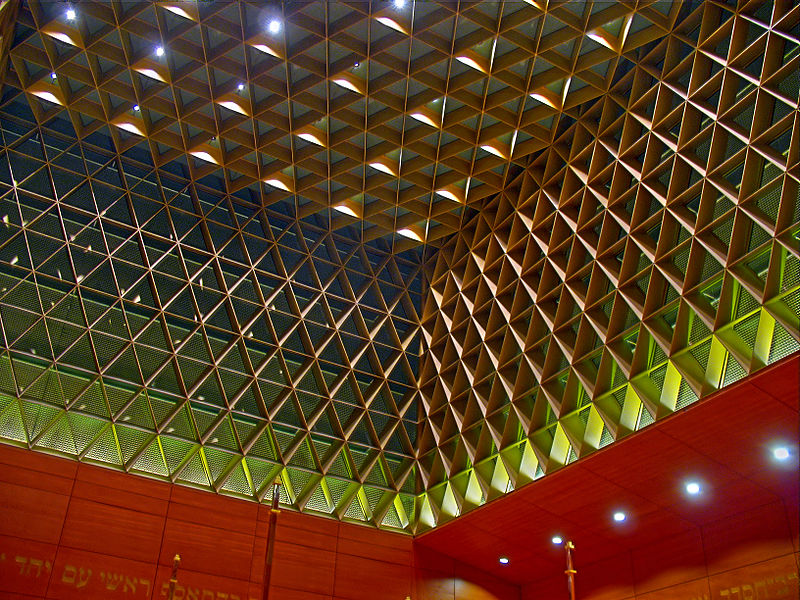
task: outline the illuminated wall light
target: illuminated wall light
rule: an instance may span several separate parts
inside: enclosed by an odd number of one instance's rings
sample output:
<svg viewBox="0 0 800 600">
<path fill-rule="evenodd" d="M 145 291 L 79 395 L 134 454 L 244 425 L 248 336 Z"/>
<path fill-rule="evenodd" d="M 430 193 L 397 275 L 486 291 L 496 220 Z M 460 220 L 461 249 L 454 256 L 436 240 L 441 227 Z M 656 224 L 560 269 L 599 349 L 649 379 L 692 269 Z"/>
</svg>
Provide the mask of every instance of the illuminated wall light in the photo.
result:
<svg viewBox="0 0 800 600">
<path fill-rule="evenodd" d="M 415 231 L 409 228 L 402 228 L 397 231 L 398 234 L 403 236 L 420 242 L 424 241 L 420 235 Z"/>
<path fill-rule="evenodd" d="M 484 73 L 486 72 L 485 69 L 480 66 L 475 60 L 470 57 L 466 56 L 459 56 L 455 58 L 463 64 L 469 67 Z"/>
<path fill-rule="evenodd" d="M 783 461 L 787 460 L 790 456 L 789 449 L 785 447 L 777 447 L 772 451 L 773 456 L 776 460 Z"/>
<path fill-rule="evenodd" d="M 551 541 L 552 541 L 553 544 L 558 545 L 562 544 L 564 542 L 563 541 L 562 537 L 558 536 L 554 536 Z"/>
<path fill-rule="evenodd" d="M 393 170 L 385 164 L 378 162 L 373 162 L 368 164 L 375 169 L 384 173 L 394 176 L 395 174 Z"/>
<path fill-rule="evenodd" d="M 276 19 L 272 19 L 268 24 L 267 28 L 270 33 L 274 35 L 280 32 L 281 28 L 281 22 Z"/>
<path fill-rule="evenodd" d="M 302 139 L 308 142 L 324 147 L 325 144 L 317 137 L 313 134 L 309 133 L 300 133 L 296 135 Z"/>
<path fill-rule="evenodd" d="M 490 145 L 482 145 L 481 148 L 482 149 L 500 158 L 504 159 L 506 158 L 503 153 L 502 153 L 497 149 L 494 147 Z"/>
<path fill-rule="evenodd" d="M 686 492 L 690 495 L 698 495 L 701 491 L 701 487 L 699 483 L 694 481 L 688 482 L 685 486 Z"/>
<path fill-rule="evenodd" d="M 265 183 L 272 186 L 285 191 L 290 191 L 288 186 L 284 183 L 278 179 L 269 179 L 264 181 Z"/>
<path fill-rule="evenodd" d="M 339 79 L 334 79 L 333 82 L 342 87 L 356 93 L 361 93 L 361 90 L 348 80 L 341 78 Z"/>
<path fill-rule="evenodd" d="M 503 556 L 499 558 L 499 563 L 505 565 L 510 563 L 509 558 Z"/>
<path fill-rule="evenodd" d="M 334 205 L 333 208 L 339 212 L 345 214 L 354 218 L 358 218 L 358 214 L 350 207 L 341 203 L 340 205 Z"/>
<path fill-rule="evenodd" d="M 434 128 L 438 128 L 438 124 L 431 118 L 423 113 L 418 112 L 416 113 L 411 113 L 410 116 L 415 119 Z"/>
<path fill-rule="evenodd" d="M 387 17 L 377 17 L 376 20 L 382 24 L 399 32 L 405 34 L 407 33 L 405 29 L 402 26 L 392 19 Z"/>
<path fill-rule="evenodd" d="M 625 521 L 626 519 L 626 515 L 624 512 L 618 511 L 613 514 L 613 520 L 616 522 L 620 523 Z"/>
</svg>

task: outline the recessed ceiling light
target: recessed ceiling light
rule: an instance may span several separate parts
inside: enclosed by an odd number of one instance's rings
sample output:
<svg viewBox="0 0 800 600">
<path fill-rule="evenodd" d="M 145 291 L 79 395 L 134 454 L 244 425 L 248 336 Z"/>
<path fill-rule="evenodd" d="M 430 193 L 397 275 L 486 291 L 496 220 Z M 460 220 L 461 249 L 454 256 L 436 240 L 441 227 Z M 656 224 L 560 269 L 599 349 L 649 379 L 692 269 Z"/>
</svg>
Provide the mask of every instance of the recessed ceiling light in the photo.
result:
<svg viewBox="0 0 800 600">
<path fill-rule="evenodd" d="M 268 31 L 273 34 L 276 34 L 280 32 L 281 28 L 281 23 L 278 19 L 274 19 L 269 22 L 268 27 Z"/>
<path fill-rule="evenodd" d="M 69 20 L 75 20 L 76 18 L 76 11 L 71 8 L 66 11 L 66 18 Z"/>
<path fill-rule="evenodd" d="M 552 539 L 552 543 L 556 545 L 559 545 L 563 543 L 563 539 L 559 536 L 554 536 Z"/>
<path fill-rule="evenodd" d="M 697 495 L 701 492 L 701 487 L 699 483 L 692 481 L 694 482 L 688 482 L 685 487 L 687 493 L 691 495 Z"/>
<path fill-rule="evenodd" d="M 613 518 L 615 522 L 621 522 L 625 521 L 626 517 L 625 513 L 620 511 L 618 511 L 613 514 Z"/>
<path fill-rule="evenodd" d="M 165 52 L 163 47 L 162 46 L 158 46 L 155 51 L 155 52 L 158 57 L 162 57 L 163 56 Z"/>
<path fill-rule="evenodd" d="M 509 563 L 509 559 L 507 557 L 503 556 L 504 557 L 500 557 L 499 560 L 500 564 L 504 564 L 504 565 Z"/>
<path fill-rule="evenodd" d="M 778 447 L 773 450 L 773 457 L 777 460 L 783 461 L 788 459 L 790 455 L 788 448 L 784 447 Z"/>
</svg>

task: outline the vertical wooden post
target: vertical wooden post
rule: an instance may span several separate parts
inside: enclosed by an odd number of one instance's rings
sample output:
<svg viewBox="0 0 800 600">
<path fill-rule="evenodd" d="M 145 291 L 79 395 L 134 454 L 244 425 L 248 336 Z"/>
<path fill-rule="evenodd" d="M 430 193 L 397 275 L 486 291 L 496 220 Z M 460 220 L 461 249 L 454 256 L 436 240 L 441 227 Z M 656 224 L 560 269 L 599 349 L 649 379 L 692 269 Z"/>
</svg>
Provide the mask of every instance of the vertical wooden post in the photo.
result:
<svg viewBox="0 0 800 600">
<path fill-rule="evenodd" d="M 575 600 L 575 578 L 576 570 L 574 569 L 572 553 L 574 546 L 571 541 L 567 541 L 565 545 L 567 570 L 564 572 L 567 576 L 567 583 L 569 595 L 569 600 Z"/>
<path fill-rule="evenodd" d="M 175 588 L 178 582 L 177 577 L 178 570 L 180 563 L 181 559 L 179 554 L 175 554 L 174 559 L 171 577 L 169 582 L 168 595 L 168 600 L 173 600 L 174 598 Z"/>
<path fill-rule="evenodd" d="M 263 600 L 269 600 L 269 594 L 274 548 L 276 523 L 279 512 L 280 486 L 281 484 L 280 479 L 276 479 L 273 485 L 273 491 L 271 507 L 269 515 L 266 557 L 264 567 L 263 588 L 263 592 L 262 596 Z"/>
</svg>

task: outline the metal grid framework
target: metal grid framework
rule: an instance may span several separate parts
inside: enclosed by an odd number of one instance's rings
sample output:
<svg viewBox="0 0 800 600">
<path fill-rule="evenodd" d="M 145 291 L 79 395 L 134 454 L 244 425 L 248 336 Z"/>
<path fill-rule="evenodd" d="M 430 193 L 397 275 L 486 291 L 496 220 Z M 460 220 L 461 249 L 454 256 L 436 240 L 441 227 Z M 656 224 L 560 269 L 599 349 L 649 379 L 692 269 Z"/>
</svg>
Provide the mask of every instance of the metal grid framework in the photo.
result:
<svg viewBox="0 0 800 600">
<path fill-rule="evenodd" d="M 423 429 L 419 439 L 420 475 L 426 489 L 419 503 L 420 528 L 432 527 L 576 460 L 800 349 L 800 151 L 798 92 L 800 88 L 800 5 L 770 3 L 743 3 L 737 8 L 704 2 L 679 20 L 669 35 L 634 56 L 604 97 L 568 113 L 572 123 L 547 151 L 532 157 L 527 167 L 439 252 L 423 314 L 423 335 L 429 350 L 422 365 Z"/>
<path fill-rule="evenodd" d="M 0 324 L 0 439 L 222 493 L 261 500 L 275 476 L 284 481 L 282 503 L 304 511 L 415 533 L 435 526 L 598 449 L 799 348 L 800 266 L 799 135 L 800 8 L 789 2 L 462 2 L 195 2 L 30 2 L 19 7 L 0 104 Z M 0 3 L 0 22 L 10 23 L 18 2 Z"/>
</svg>

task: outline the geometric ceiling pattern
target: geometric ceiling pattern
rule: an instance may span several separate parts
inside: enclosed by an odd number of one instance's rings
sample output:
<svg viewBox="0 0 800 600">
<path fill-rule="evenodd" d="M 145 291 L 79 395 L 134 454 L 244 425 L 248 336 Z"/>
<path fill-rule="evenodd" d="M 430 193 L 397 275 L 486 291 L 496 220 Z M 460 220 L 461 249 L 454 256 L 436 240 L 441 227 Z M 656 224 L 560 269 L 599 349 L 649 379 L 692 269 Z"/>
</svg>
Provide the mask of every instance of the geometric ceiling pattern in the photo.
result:
<svg viewBox="0 0 800 600">
<path fill-rule="evenodd" d="M 423 311 L 423 333 L 426 349 L 420 375 L 423 424 L 418 442 L 420 476 L 426 492 L 420 500 L 420 528 L 438 525 L 532 480 L 552 472 L 800 349 L 800 122 L 797 111 L 800 86 L 800 7 L 777 3 L 745 3 L 737 9 L 706 2 L 687 13 L 663 39 L 626 58 L 631 62 L 601 99 L 566 113 L 572 125 L 477 214 L 439 252 Z"/>
<path fill-rule="evenodd" d="M 680 4 L 660 1 L 626 5 L 606 2 L 477 2 L 240 2 L 172 1 L 111 3 L 81 2 L 68 17 L 66 4 L 31 0 L 19 15 L 9 82 L 24 92 L 39 122 L 64 108 L 79 139 L 103 131 L 121 150 L 137 146 L 154 166 L 214 184 L 267 206 L 285 203 L 301 218 L 316 216 L 332 229 L 353 228 L 364 241 L 386 238 L 401 250 L 424 243 L 435 243 L 458 230 L 465 207 L 474 207 L 501 190 L 508 175 L 524 168 L 529 153 L 548 147 L 563 110 L 602 95 L 611 83 L 621 53 L 662 36 Z"/>
<path fill-rule="evenodd" d="M 260 502 L 280 476 L 282 503 L 297 510 L 414 533 L 435 526 L 605 446 L 800 348 L 800 116 L 800 8 L 785 3 L 593 2 L 231 2 L 198 0 L 57 3 L 30 0 L 0 3 L 0 70 L 5 65 L 0 112 L 0 440 Z"/>
</svg>

